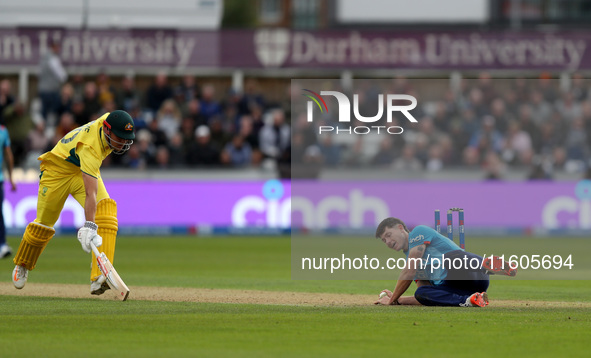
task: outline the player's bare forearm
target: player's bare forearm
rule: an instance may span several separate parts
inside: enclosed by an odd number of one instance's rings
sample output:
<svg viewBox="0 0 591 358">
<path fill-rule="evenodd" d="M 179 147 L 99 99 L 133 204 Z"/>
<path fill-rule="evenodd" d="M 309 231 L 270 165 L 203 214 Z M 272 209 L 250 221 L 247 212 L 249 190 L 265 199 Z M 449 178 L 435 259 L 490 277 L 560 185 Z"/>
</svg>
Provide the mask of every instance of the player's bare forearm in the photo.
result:
<svg viewBox="0 0 591 358">
<path fill-rule="evenodd" d="M 85 173 L 82 173 L 86 196 L 85 200 L 84 209 L 85 213 L 86 221 L 95 221 L 96 207 L 96 200 L 98 188 L 98 182 L 97 178 L 95 178 Z"/>
<path fill-rule="evenodd" d="M 425 250 L 425 245 L 420 245 L 411 249 L 407 261 L 407 265 L 402 271 L 399 277 L 395 288 L 392 297 L 390 297 L 389 304 L 394 304 L 396 303 L 400 304 L 399 299 L 410 286 L 413 281 L 417 268 L 417 264 L 418 260 L 421 260 Z"/>
<path fill-rule="evenodd" d="M 396 304 L 396 303 L 400 304 L 399 300 L 401 297 L 406 291 L 410 286 L 412 282 L 412 280 L 407 280 L 399 279 L 397 282 L 392 295 L 388 303 L 389 305 Z"/>
</svg>

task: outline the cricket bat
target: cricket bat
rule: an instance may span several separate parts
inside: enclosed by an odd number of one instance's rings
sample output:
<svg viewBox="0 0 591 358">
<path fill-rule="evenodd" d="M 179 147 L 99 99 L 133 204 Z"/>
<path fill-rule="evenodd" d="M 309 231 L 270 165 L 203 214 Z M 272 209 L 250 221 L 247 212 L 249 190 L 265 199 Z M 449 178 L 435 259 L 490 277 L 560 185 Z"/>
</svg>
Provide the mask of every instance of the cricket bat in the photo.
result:
<svg viewBox="0 0 591 358">
<path fill-rule="evenodd" d="M 96 256 L 98 268 L 105 277 L 107 283 L 112 290 L 117 293 L 118 298 L 124 301 L 128 298 L 130 291 L 115 269 L 114 267 L 104 253 L 100 253 L 92 241 L 91 240 L 90 245 L 92 250 Z"/>
</svg>

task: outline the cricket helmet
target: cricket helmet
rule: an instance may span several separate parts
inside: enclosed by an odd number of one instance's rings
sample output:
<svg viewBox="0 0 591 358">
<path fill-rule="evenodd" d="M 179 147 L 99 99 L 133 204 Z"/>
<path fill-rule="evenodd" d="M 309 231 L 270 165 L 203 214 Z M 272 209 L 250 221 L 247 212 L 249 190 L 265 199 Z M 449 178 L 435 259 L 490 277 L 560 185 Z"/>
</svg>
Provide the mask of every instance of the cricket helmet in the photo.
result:
<svg viewBox="0 0 591 358">
<path fill-rule="evenodd" d="M 123 154 L 128 150 L 133 143 L 133 139 L 135 139 L 134 126 L 133 118 L 126 112 L 121 110 L 117 110 L 110 113 L 102 124 L 109 129 L 109 133 L 105 132 L 105 136 L 110 147 L 115 154 Z M 111 137 L 110 133 L 113 133 L 119 138 L 124 140 L 124 142 L 120 142 Z"/>
<path fill-rule="evenodd" d="M 113 133 L 117 136 L 122 139 L 131 140 L 135 139 L 134 126 L 134 122 L 130 115 L 126 112 L 121 110 L 117 110 L 110 113 L 107 117 L 104 122 L 111 131 Z"/>
</svg>

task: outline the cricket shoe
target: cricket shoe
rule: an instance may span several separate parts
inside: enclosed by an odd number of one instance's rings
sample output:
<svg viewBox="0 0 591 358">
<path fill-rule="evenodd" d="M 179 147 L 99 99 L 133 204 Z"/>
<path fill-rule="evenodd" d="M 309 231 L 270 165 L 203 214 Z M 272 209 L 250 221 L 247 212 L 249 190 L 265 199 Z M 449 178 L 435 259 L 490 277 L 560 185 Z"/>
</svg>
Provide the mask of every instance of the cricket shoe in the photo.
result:
<svg viewBox="0 0 591 358">
<path fill-rule="evenodd" d="M 5 258 L 11 255 L 12 254 L 12 250 L 8 245 L 4 244 L 1 246 L 0 247 L 0 259 Z"/>
<path fill-rule="evenodd" d="M 505 261 L 501 257 L 495 256 L 486 257 L 483 262 L 482 267 L 486 270 L 488 274 L 500 274 L 508 276 L 516 276 L 517 272 L 516 268 L 512 267 L 510 263 Z"/>
<path fill-rule="evenodd" d="M 16 289 L 21 289 L 24 287 L 28 277 L 28 272 L 29 270 L 23 266 L 16 265 L 13 271 L 12 276 L 12 280 L 14 285 Z"/>
<path fill-rule="evenodd" d="M 104 275 L 100 275 L 98 279 L 96 281 L 92 281 L 91 284 L 91 289 L 90 291 L 92 295 L 100 295 L 104 293 L 105 291 L 110 289 L 110 288 L 107 283 Z"/>
<path fill-rule="evenodd" d="M 486 292 L 478 293 L 478 292 L 473 294 L 468 298 L 464 304 L 461 304 L 461 306 L 468 307 L 483 307 L 487 306 L 489 302 L 488 299 L 488 295 Z"/>
</svg>

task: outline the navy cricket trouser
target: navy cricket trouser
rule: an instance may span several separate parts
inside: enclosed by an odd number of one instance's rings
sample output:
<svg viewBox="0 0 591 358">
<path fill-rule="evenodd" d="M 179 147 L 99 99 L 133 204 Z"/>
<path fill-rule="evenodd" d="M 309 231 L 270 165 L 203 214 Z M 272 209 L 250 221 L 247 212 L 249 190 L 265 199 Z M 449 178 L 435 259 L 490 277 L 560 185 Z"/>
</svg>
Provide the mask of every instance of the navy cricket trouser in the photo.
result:
<svg viewBox="0 0 591 358">
<path fill-rule="evenodd" d="M 483 292 L 487 290 L 489 285 L 489 279 L 488 275 L 484 269 L 472 269 L 463 266 L 459 269 L 455 269 L 446 263 L 445 267 L 448 271 L 447 277 L 440 285 L 432 286 L 422 286 L 418 288 L 415 293 L 415 298 L 422 304 L 428 306 L 458 306 L 465 303 L 468 298 L 475 292 Z M 450 259 L 450 262 L 455 259 L 459 259 L 463 262 L 473 259 L 477 259 L 482 264 L 483 258 L 475 254 L 460 250 L 456 250 L 445 254 L 445 257 Z"/>
</svg>

